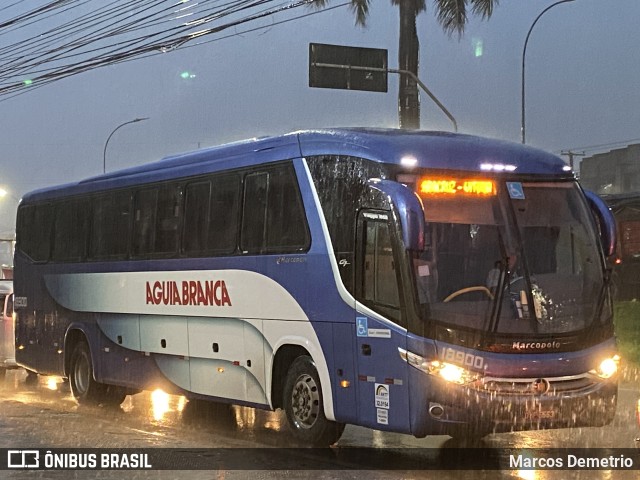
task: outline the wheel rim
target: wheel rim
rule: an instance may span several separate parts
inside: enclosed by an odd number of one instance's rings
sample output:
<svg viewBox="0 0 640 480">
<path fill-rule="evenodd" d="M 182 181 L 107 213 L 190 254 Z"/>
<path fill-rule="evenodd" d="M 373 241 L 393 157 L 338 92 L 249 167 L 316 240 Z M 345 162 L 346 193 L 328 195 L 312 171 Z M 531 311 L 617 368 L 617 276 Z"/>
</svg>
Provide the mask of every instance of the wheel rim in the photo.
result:
<svg viewBox="0 0 640 480">
<path fill-rule="evenodd" d="M 78 396 L 82 396 L 86 392 L 88 388 L 90 371 L 89 363 L 85 355 L 79 355 L 75 364 L 74 371 L 74 382 L 77 392 Z"/>
<path fill-rule="evenodd" d="M 296 381 L 292 394 L 292 411 L 295 422 L 299 427 L 307 429 L 313 426 L 318 416 L 320 400 L 318 387 L 313 377 L 307 374 L 302 374 Z"/>
</svg>

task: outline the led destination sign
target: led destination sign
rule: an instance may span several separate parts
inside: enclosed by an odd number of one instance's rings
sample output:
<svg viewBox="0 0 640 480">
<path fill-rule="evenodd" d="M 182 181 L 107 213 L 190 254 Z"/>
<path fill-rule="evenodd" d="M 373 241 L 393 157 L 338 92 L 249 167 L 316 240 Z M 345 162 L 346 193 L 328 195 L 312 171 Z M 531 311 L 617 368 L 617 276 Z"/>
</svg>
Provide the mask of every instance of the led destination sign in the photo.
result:
<svg viewBox="0 0 640 480">
<path fill-rule="evenodd" d="M 447 195 L 460 194 L 484 196 L 495 195 L 496 191 L 495 185 L 493 181 L 485 180 L 465 179 L 422 178 L 419 182 L 419 193 L 424 194 Z"/>
</svg>

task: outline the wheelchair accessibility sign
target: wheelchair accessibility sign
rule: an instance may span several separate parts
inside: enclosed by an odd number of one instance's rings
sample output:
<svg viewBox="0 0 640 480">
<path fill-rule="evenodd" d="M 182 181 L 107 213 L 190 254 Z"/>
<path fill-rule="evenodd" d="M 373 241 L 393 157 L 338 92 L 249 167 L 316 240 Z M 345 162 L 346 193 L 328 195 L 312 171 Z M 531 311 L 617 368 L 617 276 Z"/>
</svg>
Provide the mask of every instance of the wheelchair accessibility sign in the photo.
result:
<svg viewBox="0 0 640 480">
<path fill-rule="evenodd" d="M 368 319 L 365 317 L 357 317 L 356 319 L 357 335 L 359 337 L 367 337 L 368 335 Z"/>
<path fill-rule="evenodd" d="M 510 198 L 515 199 L 525 199 L 525 195 L 521 182 L 506 182 L 506 183 Z"/>
</svg>

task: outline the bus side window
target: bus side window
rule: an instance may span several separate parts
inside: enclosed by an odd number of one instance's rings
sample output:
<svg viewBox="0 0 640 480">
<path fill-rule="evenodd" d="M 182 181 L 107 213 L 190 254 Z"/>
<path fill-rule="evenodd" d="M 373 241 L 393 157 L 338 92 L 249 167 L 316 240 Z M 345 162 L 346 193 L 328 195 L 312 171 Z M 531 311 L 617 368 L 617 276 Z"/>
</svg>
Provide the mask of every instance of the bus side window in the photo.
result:
<svg viewBox="0 0 640 480">
<path fill-rule="evenodd" d="M 193 183 L 187 185 L 185 193 L 185 209 L 183 231 L 183 251 L 188 254 L 198 254 L 206 249 L 209 214 L 210 194 L 211 187 L 209 181 Z"/>
<path fill-rule="evenodd" d="M 234 174 L 230 175 L 214 176 L 208 181 L 204 181 L 188 184 L 186 189 L 183 237 L 183 252 L 189 255 L 202 256 L 208 254 L 231 254 L 235 252 L 237 244 L 238 214 L 240 191 L 240 177 Z"/>
<path fill-rule="evenodd" d="M 45 262 L 49 260 L 50 252 L 50 242 L 54 216 L 53 206 L 49 204 L 36 205 L 21 207 L 18 214 L 17 248 L 23 252 L 35 262 Z"/>
<path fill-rule="evenodd" d="M 158 191 L 155 189 L 146 189 L 138 191 L 135 196 L 134 207 L 132 250 L 132 254 L 140 256 L 153 252 L 154 239 L 156 215 L 156 210 Z"/>
<path fill-rule="evenodd" d="M 284 251 L 299 251 L 307 248 L 309 241 L 306 219 L 297 186 L 294 173 L 291 168 L 281 168 L 271 174 L 270 179 L 267 215 L 267 245 L 271 250 Z"/>
<path fill-rule="evenodd" d="M 207 250 L 213 253 L 222 254 L 229 254 L 235 252 L 237 244 L 238 215 L 241 187 L 239 175 L 225 175 L 212 178 L 212 187 L 210 203 L 210 214 L 208 224 Z"/>
<path fill-rule="evenodd" d="M 169 254 L 177 252 L 178 238 L 178 233 L 182 196 L 182 190 L 178 185 L 162 185 L 158 190 L 156 216 L 154 241 L 153 248 L 153 253 L 165 253 Z"/>
<path fill-rule="evenodd" d="M 241 236 L 241 247 L 244 252 L 255 253 L 260 253 L 264 250 L 267 224 L 266 212 L 267 206 L 267 197 L 269 181 L 269 173 L 252 173 L 245 177 L 245 183 L 243 209 L 243 216 Z"/>
<path fill-rule="evenodd" d="M 87 210 L 85 206 L 88 200 L 74 200 L 69 202 L 57 203 L 54 226 L 53 257 L 54 261 L 79 261 L 83 259 L 86 253 L 86 250 Z"/>
<path fill-rule="evenodd" d="M 110 193 L 94 198 L 93 203 L 91 230 L 89 241 L 89 257 L 96 260 L 103 259 L 123 259 L 127 257 L 130 234 L 130 223 L 131 193 L 127 190 Z"/>
<path fill-rule="evenodd" d="M 245 184 L 241 238 L 241 248 L 244 252 L 253 253 L 276 252 L 299 252 L 308 248 L 310 241 L 306 219 L 293 170 L 288 166 L 271 169 L 266 172 L 251 173 L 245 177 Z"/>
</svg>

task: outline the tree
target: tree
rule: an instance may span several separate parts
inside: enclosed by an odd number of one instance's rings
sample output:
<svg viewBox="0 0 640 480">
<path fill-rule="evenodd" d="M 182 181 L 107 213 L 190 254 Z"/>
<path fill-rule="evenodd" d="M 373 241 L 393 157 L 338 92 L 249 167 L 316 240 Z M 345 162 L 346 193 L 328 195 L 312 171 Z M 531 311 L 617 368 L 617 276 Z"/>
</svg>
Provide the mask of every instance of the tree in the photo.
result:
<svg viewBox="0 0 640 480">
<path fill-rule="evenodd" d="M 399 7 L 400 30 L 398 52 L 398 69 L 406 70 L 418 75 L 419 46 L 416 24 L 417 15 L 427 9 L 426 0 L 391 0 L 393 4 Z M 478 15 L 485 19 L 490 17 L 499 0 L 434 0 L 434 4 L 438 21 L 446 33 L 450 35 L 454 33 L 462 34 L 469 18 L 467 13 L 470 7 L 472 15 Z M 420 129 L 420 108 L 417 83 L 408 75 L 402 75 L 398 94 L 400 127 L 407 129 Z M 351 0 L 351 8 L 355 15 L 357 25 L 365 26 L 371 0 Z M 325 7 L 329 0 L 315 0 L 314 4 L 320 8 Z"/>
</svg>

